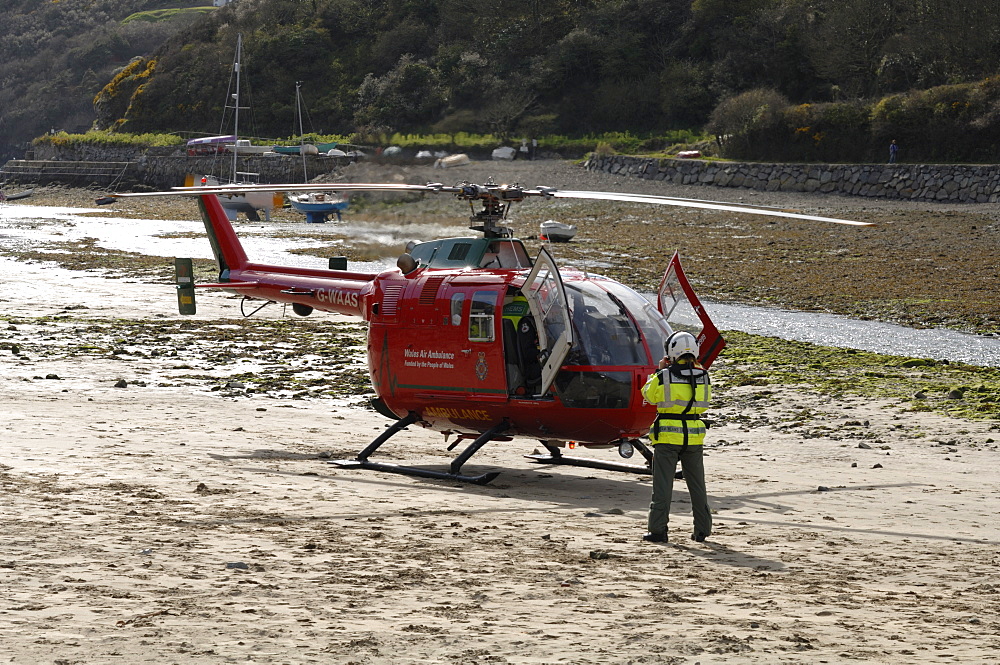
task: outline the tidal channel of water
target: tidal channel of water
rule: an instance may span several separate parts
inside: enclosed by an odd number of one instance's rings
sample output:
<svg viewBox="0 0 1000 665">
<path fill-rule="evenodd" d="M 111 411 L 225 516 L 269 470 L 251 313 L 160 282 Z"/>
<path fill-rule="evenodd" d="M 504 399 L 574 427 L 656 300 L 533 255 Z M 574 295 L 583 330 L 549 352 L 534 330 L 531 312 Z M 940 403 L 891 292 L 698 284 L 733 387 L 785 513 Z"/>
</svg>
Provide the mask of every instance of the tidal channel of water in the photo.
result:
<svg viewBox="0 0 1000 665">
<path fill-rule="evenodd" d="M 836 347 L 849 348 L 908 357 L 943 359 L 981 366 L 1000 367 L 1000 337 L 975 335 L 939 328 L 915 329 L 887 323 L 857 320 L 837 315 L 718 303 L 703 302 L 718 328 Z M 90 217 L 82 214 L 106 212 L 102 210 L 6 205 L 0 208 L 0 236 L 6 242 L 38 244 L 54 240 L 67 242 L 95 237 L 100 246 L 115 250 L 167 257 L 181 256 L 212 258 L 210 247 L 202 235 L 204 231 L 201 221 L 128 220 L 112 217 Z M 244 245 L 255 260 L 265 263 L 315 266 L 317 258 L 288 253 L 290 248 L 322 245 L 321 241 L 271 237 L 276 227 L 269 224 L 252 224 L 242 233 Z M 352 264 L 353 269 L 376 272 L 389 266 L 385 264 Z M 329 227 L 330 234 L 342 234 L 345 229 Z M 322 233 L 320 225 L 310 225 L 310 232 Z M 395 245 L 395 237 L 385 241 Z M 52 225 L 38 223 L 51 220 Z"/>
</svg>

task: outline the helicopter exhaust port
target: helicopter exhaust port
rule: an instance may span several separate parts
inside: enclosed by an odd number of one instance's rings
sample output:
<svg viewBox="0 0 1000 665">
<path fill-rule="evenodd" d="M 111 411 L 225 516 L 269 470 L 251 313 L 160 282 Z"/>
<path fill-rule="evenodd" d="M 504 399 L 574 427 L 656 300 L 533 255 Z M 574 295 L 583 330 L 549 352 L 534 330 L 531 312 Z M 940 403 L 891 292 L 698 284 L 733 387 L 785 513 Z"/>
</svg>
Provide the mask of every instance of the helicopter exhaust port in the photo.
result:
<svg viewBox="0 0 1000 665">
<path fill-rule="evenodd" d="M 396 264 L 397 266 L 404 275 L 408 274 L 418 267 L 418 263 L 415 258 L 408 253 L 404 253 L 398 257 Z"/>
</svg>

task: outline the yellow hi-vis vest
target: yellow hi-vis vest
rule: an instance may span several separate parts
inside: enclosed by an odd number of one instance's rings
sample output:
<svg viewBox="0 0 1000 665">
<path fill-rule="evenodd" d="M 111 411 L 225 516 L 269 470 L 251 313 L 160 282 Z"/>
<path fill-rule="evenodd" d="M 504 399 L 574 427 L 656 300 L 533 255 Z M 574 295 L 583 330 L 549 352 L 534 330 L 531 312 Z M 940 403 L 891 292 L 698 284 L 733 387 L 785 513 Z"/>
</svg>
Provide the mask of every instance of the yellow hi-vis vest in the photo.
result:
<svg viewBox="0 0 1000 665">
<path fill-rule="evenodd" d="M 658 414 L 650 429 L 650 442 L 654 445 L 663 443 L 677 445 L 703 445 L 707 427 L 697 416 L 707 410 L 711 397 L 711 385 L 708 372 L 695 365 L 679 365 L 672 371 L 670 367 L 651 374 L 641 391 L 646 401 L 657 406 Z"/>
<path fill-rule="evenodd" d="M 516 329 L 522 317 L 530 315 L 530 307 L 526 298 L 522 295 L 518 293 L 511 301 L 506 303 L 502 309 L 502 318 L 509 319 L 514 323 Z"/>
</svg>

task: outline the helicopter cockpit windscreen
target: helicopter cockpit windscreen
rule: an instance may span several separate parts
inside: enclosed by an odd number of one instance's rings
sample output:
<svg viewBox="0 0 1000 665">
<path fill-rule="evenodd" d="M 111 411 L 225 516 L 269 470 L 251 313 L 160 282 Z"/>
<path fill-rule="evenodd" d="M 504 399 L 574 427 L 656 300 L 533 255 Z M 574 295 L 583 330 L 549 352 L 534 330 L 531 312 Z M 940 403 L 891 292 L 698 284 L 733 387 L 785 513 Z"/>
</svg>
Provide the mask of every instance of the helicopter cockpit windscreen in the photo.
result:
<svg viewBox="0 0 1000 665">
<path fill-rule="evenodd" d="M 650 301 L 635 291 L 617 282 L 610 281 L 601 284 L 605 288 L 625 306 L 638 326 L 646 342 L 650 356 L 650 364 L 656 364 L 660 358 L 664 347 L 664 343 L 671 333 L 672 329 L 668 322 Z"/>
<path fill-rule="evenodd" d="M 609 280 L 600 284 L 590 281 L 575 282 L 566 284 L 574 329 L 574 344 L 567 358 L 567 364 L 598 366 L 630 366 L 651 364 L 643 338 L 660 348 L 665 334 L 663 319 L 647 301 L 626 287 Z M 637 328 L 636 322 L 642 329 Z"/>
<path fill-rule="evenodd" d="M 556 379 L 557 392 L 566 407 L 629 409 L 634 393 L 634 367 L 654 364 L 659 360 L 664 338 L 670 333 L 666 321 L 653 305 L 636 292 L 614 281 L 590 278 L 565 284 L 571 312 L 574 340 L 566 361 L 566 366 Z"/>
</svg>

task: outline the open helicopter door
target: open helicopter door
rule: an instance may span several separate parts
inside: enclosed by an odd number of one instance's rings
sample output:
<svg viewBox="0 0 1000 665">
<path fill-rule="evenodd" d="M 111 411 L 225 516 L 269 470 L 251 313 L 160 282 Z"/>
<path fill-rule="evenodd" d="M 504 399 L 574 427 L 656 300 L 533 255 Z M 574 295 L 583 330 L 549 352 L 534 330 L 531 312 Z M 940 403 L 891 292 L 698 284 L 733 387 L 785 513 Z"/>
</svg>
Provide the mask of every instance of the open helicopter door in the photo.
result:
<svg viewBox="0 0 1000 665">
<path fill-rule="evenodd" d="M 658 309 L 665 317 L 673 330 L 690 332 L 696 336 L 700 351 L 699 362 L 707 369 L 727 344 L 703 307 L 685 275 L 680 263 L 679 253 L 675 251 L 669 263 L 658 290 Z"/>
<path fill-rule="evenodd" d="M 541 366 L 541 384 L 538 390 L 538 395 L 544 395 L 551 385 L 574 341 L 570 311 L 568 301 L 560 274 L 554 260 L 543 246 L 534 262 L 534 266 L 520 290 L 527 300 L 536 325 Z"/>
</svg>

